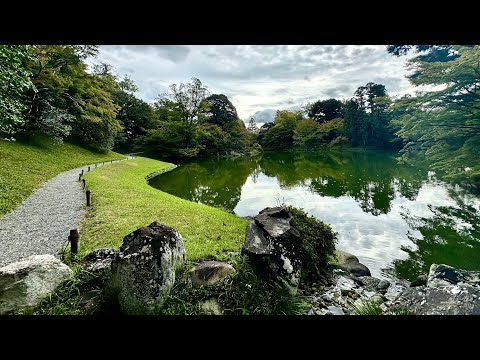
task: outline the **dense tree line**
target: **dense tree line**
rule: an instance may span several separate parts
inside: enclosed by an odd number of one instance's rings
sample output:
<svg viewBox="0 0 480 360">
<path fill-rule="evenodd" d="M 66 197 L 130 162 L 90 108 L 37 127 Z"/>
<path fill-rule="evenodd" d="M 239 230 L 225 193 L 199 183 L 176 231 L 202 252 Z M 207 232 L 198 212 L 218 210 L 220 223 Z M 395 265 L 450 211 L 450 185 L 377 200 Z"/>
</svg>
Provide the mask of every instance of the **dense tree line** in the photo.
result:
<svg viewBox="0 0 480 360">
<path fill-rule="evenodd" d="M 100 148 L 112 148 L 122 151 L 146 151 L 160 157 L 186 157 L 227 155 L 261 147 L 272 150 L 296 148 L 313 149 L 332 144 L 346 144 L 354 146 L 401 149 L 399 159 L 404 162 L 421 161 L 430 162 L 433 168 L 453 177 L 466 176 L 480 184 L 480 165 L 476 158 L 476 151 L 480 145 L 480 46 L 428 45 L 389 45 L 386 50 L 394 56 L 401 56 L 413 50 L 417 55 L 408 61 L 409 80 L 413 86 L 441 85 L 441 90 L 425 92 L 396 99 L 389 96 L 384 85 L 370 82 L 356 90 L 350 99 L 323 99 L 307 105 L 300 111 L 278 111 L 273 122 L 264 124 L 260 129 L 252 118 L 247 128 L 229 99 L 224 94 L 211 94 L 199 79 L 193 78 L 190 83 L 174 84 L 151 105 L 135 96 L 137 87 L 128 76 L 118 78 L 109 64 L 99 64 L 89 69 L 86 63 L 87 58 L 96 56 L 99 47 L 91 45 L 0 45 L 0 138 L 31 138 L 38 134 Z"/>
<path fill-rule="evenodd" d="M 28 46 L 0 45 L 0 138 L 30 139 L 40 134 L 60 141 L 64 140 L 98 148 L 104 148 L 122 151 L 144 151 L 160 157 L 189 157 L 203 155 L 227 155 L 233 152 L 241 152 L 250 147 L 252 138 L 244 123 L 239 119 L 235 108 L 224 94 L 210 94 L 199 79 L 193 78 L 191 83 L 171 85 L 168 92 L 159 96 L 155 104 L 149 104 L 134 95 L 138 88 L 128 76 L 121 79 L 114 75 L 112 67 L 107 64 L 98 64 L 89 70 L 85 60 L 97 54 L 98 46 L 58 45 L 40 45 Z"/>
</svg>

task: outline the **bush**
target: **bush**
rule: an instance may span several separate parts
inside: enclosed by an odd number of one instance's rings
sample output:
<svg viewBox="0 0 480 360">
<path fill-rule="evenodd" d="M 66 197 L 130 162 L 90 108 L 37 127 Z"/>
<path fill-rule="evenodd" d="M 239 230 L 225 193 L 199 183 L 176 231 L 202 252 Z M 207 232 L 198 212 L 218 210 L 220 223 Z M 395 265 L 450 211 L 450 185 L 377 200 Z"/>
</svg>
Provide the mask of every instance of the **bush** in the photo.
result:
<svg viewBox="0 0 480 360">
<path fill-rule="evenodd" d="M 303 240 L 302 245 L 302 252 L 301 256 L 302 264 L 302 278 L 314 276 L 321 276 L 321 268 L 327 265 L 329 257 L 334 256 L 337 239 L 337 234 L 332 230 L 330 226 L 315 218 L 310 216 L 301 209 L 296 208 L 288 205 L 287 210 L 293 215 L 293 225 L 298 229 Z"/>
</svg>

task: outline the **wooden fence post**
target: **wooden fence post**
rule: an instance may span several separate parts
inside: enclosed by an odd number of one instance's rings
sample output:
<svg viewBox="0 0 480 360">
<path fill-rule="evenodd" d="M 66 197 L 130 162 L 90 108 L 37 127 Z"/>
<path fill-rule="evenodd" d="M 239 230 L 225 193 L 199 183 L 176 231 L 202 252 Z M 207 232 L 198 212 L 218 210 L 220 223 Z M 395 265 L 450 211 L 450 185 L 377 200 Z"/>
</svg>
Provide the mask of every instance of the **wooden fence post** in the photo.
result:
<svg viewBox="0 0 480 360">
<path fill-rule="evenodd" d="M 82 174 L 80 172 L 79 177 L 79 181 L 81 181 Z"/>
<path fill-rule="evenodd" d="M 77 229 L 72 229 L 74 230 L 70 230 L 70 234 L 68 237 L 69 242 L 70 240 L 71 246 L 71 253 L 75 255 L 77 254 L 78 250 L 79 234 Z"/>
<path fill-rule="evenodd" d="M 86 187 L 86 180 L 84 179 L 82 179 L 83 185 L 83 189 L 87 188 Z"/>
<path fill-rule="evenodd" d="M 82 177 L 84 173 L 84 172 L 83 168 L 81 171 Z"/>
<path fill-rule="evenodd" d="M 91 206 L 91 192 L 88 188 L 86 191 L 86 200 L 87 206 Z"/>
<path fill-rule="evenodd" d="M 88 173 L 90 170 L 90 166 L 88 166 Z"/>
</svg>

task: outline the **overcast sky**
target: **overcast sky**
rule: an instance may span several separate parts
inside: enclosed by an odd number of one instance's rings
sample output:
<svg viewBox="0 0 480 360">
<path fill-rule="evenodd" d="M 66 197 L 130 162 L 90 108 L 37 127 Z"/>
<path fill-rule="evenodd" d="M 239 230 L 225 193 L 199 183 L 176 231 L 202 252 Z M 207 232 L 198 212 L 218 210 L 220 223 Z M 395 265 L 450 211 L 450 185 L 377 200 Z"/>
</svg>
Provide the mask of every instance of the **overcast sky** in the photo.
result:
<svg viewBox="0 0 480 360">
<path fill-rule="evenodd" d="M 192 77 L 198 77 L 211 93 L 225 94 L 237 109 L 240 118 L 244 120 L 257 113 L 257 119 L 262 122 L 277 110 L 286 109 L 295 109 L 309 102 L 331 98 L 344 99 L 352 96 L 356 89 L 370 81 L 386 85 L 389 95 L 398 95 L 413 91 L 405 76 L 405 63 L 408 57 L 395 57 L 386 52 L 386 45 L 267 45 L 102 45 L 95 62 L 105 62 L 111 64 L 120 76 L 128 74 L 140 88 L 137 96 L 148 102 L 152 102 L 173 83 L 190 82 Z"/>
</svg>

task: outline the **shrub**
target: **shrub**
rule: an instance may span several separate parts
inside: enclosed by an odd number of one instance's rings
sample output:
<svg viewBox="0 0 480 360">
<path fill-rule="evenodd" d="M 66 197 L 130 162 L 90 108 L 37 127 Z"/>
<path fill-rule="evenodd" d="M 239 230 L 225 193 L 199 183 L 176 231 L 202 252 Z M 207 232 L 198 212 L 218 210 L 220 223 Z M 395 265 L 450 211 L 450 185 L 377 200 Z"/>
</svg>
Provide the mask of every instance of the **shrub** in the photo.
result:
<svg viewBox="0 0 480 360">
<path fill-rule="evenodd" d="M 302 252 L 301 256 L 302 264 L 302 278 L 313 276 L 321 276 L 321 268 L 327 265 L 329 257 L 334 256 L 337 239 L 337 235 L 329 225 L 309 215 L 301 209 L 296 208 L 288 205 L 287 210 L 293 215 L 293 225 L 298 229 L 303 240 L 302 245 Z"/>
</svg>

